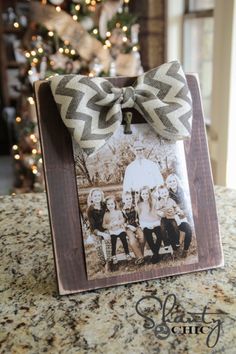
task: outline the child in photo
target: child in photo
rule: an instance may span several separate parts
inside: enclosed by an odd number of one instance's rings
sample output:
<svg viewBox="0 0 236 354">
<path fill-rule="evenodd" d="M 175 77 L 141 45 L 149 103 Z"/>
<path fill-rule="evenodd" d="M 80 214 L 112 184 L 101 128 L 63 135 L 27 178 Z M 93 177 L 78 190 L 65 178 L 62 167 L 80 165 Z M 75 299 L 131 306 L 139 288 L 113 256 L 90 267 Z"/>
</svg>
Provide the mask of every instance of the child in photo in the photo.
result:
<svg viewBox="0 0 236 354">
<path fill-rule="evenodd" d="M 160 261 L 159 251 L 163 237 L 161 228 L 160 223 L 161 218 L 157 215 L 151 193 L 149 186 L 143 186 L 140 191 L 140 200 L 137 206 L 138 212 L 139 222 L 144 234 L 145 239 L 147 242 L 153 254 L 152 261 L 154 264 Z M 156 236 L 156 240 L 154 239 L 153 234 Z"/>
<path fill-rule="evenodd" d="M 126 260 L 131 260 L 132 258 L 129 253 L 128 243 L 126 237 L 127 236 L 125 228 L 125 221 L 121 211 L 117 208 L 117 204 L 114 196 L 108 196 L 105 200 L 106 207 L 106 211 L 104 215 L 103 222 L 103 228 L 109 231 L 111 238 L 112 252 L 112 256 L 113 264 L 117 264 L 118 262 L 116 255 L 116 250 L 117 238 L 120 238 L 126 255 Z"/>
<path fill-rule="evenodd" d="M 174 250 L 177 250 L 179 246 L 179 233 L 177 225 L 176 220 L 175 220 L 178 215 L 182 216 L 183 214 L 182 210 L 181 210 L 173 199 L 169 197 L 169 193 L 168 189 L 164 184 L 163 186 L 159 186 L 157 190 L 158 192 L 159 197 L 159 201 L 157 201 L 156 206 L 157 216 L 158 214 L 161 218 L 161 224 L 163 232 L 167 233 L 168 240 Z"/>
<path fill-rule="evenodd" d="M 160 201 L 158 190 L 158 186 L 154 188 L 151 193 L 152 195 L 153 203 L 156 213 L 156 215 L 160 218 L 161 218 L 163 214 L 158 212 L 159 204 L 159 199 Z M 165 250 L 169 250 L 168 249 L 170 245 L 171 244 L 166 230 L 160 222 L 160 223 L 162 230 L 162 239 L 165 249 Z"/>
<path fill-rule="evenodd" d="M 103 223 L 103 219 L 106 209 L 104 201 L 104 194 L 100 188 L 94 188 L 90 190 L 87 201 L 88 208 L 87 211 L 87 215 L 89 223 L 90 230 L 94 236 L 95 241 L 95 245 L 99 260 L 104 267 L 105 265 L 105 270 L 108 271 L 110 270 L 111 252 L 111 239 L 109 233 L 105 231 L 102 225 Z M 106 255 L 104 254 L 102 244 L 103 240 L 105 244 Z"/>
<path fill-rule="evenodd" d="M 173 173 L 166 178 L 166 184 L 169 191 L 169 196 L 179 205 L 184 209 L 184 203 L 185 199 L 183 190 L 182 189 L 178 180 L 178 177 Z M 192 237 L 192 231 L 191 227 L 188 222 L 186 216 L 185 218 L 183 214 L 182 218 L 178 216 L 176 218 L 176 222 L 178 226 L 179 231 L 182 231 L 184 234 L 184 247 L 182 255 L 184 257 L 188 256 L 187 255 L 187 253 L 191 243 Z"/>
<path fill-rule="evenodd" d="M 144 253 L 145 241 L 143 232 L 139 225 L 138 214 L 137 210 L 133 202 L 133 198 L 131 193 L 129 192 L 124 192 L 122 196 L 123 207 L 122 212 L 125 220 L 126 228 L 126 232 L 129 239 L 129 243 L 136 257 L 136 259 L 135 263 L 138 264 L 142 264 L 144 261 Z"/>
<path fill-rule="evenodd" d="M 185 199 L 184 192 L 181 186 L 180 180 L 179 179 L 175 173 L 170 173 L 166 178 L 165 183 L 169 191 L 169 195 L 176 203 L 182 210 L 185 210 Z"/>
</svg>

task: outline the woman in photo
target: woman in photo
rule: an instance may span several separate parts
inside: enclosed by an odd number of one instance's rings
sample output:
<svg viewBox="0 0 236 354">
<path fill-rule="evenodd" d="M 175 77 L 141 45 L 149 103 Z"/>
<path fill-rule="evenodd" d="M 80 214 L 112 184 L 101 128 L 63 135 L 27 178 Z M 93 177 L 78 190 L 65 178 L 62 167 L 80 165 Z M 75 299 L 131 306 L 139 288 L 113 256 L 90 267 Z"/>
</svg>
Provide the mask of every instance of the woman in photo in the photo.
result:
<svg viewBox="0 0 236 354">
<path fill-rule="evenodd" d="M 179 179 L 175 173 L 170 173 L 166 178 L 165 183 L 169 191 L 169 195 L 180 207 L 183 211 L 185 208 L 185 199 L 183 190 Z"/>
<path fill-rule="evenodd" d="M 160 224 L 160 218 L 161 217 L 157 216 L 153 201 L 151 194 L 150 188 L 147 186 L 143 186 L 140 191 L 140 200 L 137 206 L 140 225 L 143 231 L 146 240 L 153 254 L 152 263 L 156 263 L 160 261 L 159 250 L 161 245 L 162 239 L 162 232 Z M 156 236 L 156 240 L 154 239 L 153 234 Z"/>
<path fill-rule="evenodd" d="M 138 264 L 142 264 L 144 261 L 144 253 L 145 241 L 143 232 L 139 225 L 138 214 L 137 210 L 133 202 L 132 194 L 129 192 L 124 192 L 122 196 L 123 207 L 122 212 L 125 220 L 126 228 L 126 232 L 129 239 L 129 243 L 135 255 L 136 259 L 135 263 Z"/>
<path fill-rule="evenodd" d="M 90 229 L 95 237 L 95 245 L 98 256 L 101 263 L 105 268 L 106 271 L 110 271 L 111 251 L 111 239 L 109 233 L 104 230 L 103 224 L 103 220 L 106 208 L 104 201 L 104 194 L 100 188 L 94 188 L 90 190 L 87 201 L 88 205 L 87 214 L 89 222 Z M 103 240 L 105 244 L 106 258 L 103 251 L 102 242 Z"/>
<path fill-rule="evenodd" d="M 178 180 L 178 177 L 173 173 L 166 177 L 166 184 L 169 191 L 169 195 L 177 204 L 181 206 L 182 210 L 185 207 L 184 202 L 185 202 L 184 193 L 182 189 Z M 192 231 L 191 227 L 188 222 L 186 217 L 183 214 L 182 218 L 178 217 L 176 217 L 176 222 L 178 226 L 178 230 L 183 232 L 184 234 L 184 248 L 182 254 L 183 257 L 186 257 L 191 243 L 192 237 Z"/>
<path fill-rule="evenodd" d="M 156 204 L 157 216 L 158 214 L 161 218 L 161 226 L 163 231 L 165 230 L 166 231 L 168 236 L 168 240 L 172 247 L 175 252 L 179 247 L 179 233 L 177 225 L 176 220 L 177 217 L 181 217 L 183 216 L 183 212 L 172 198 L 170 198 L 168 188 L 164 185 L 159 187 L 158 188 L 159 201 Z"/>
<path fill-rule="evenodd" d="M 125 228 L 125 221 L 121 211 L 117 208 L 117 204 L 114 196 L 108 196 L 105 200 L 106 207 L 106 211 L 104 215 L 103 222 L 103 228 L 108 230 L 110 234 L 111 238 L 112 252 L 112 258 L 113 264 L 117 264 L 118 262 L 116 255 L 116 250 L 117 238 L 120 238 L 126 255 L 126 260 L 131 260 L 132 258 L 129 253 L 128 243 L 126 238 L 127 236 Z"/>
</svg>

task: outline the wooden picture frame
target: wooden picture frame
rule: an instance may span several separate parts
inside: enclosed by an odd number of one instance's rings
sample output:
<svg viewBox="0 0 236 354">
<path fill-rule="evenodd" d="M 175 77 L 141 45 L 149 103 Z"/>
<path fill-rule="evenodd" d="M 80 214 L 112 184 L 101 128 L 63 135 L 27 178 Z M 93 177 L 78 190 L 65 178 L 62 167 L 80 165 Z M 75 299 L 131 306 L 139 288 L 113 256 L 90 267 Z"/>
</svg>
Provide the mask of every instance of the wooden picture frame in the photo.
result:
<svg viewBox="0 0 236 354">
<path fill-rule="evenodd" d="M 193 123 L 191 139 L 184 142 L 186 160 L 195 229 L 198 247 L 198 263 L 156 269 L 149 272 L 142 271 L 133 273 L 99 279 L 87 280 L 86 266 L 82 235 L 73 153 L 71 136 L 61 119 L 52 95 L 48 81 L 37 81 L 34 87 L 36 99 L 36 104 L 44 166 L 46 188 L 56 271 L 59 291 L 61 295 L 145 280 L 223 266 L 223 256 L 220 238 L 212 177 L 200 93 L 197 76 L 193 74 L 188 74 L 187 79 L 193 102 Z M 115 86 L 120 87 L 132 85 L 137 78 L 108 78 Z M 144 123 L 144 118 L 133 109 L 134 123 Z"/>
</svg>

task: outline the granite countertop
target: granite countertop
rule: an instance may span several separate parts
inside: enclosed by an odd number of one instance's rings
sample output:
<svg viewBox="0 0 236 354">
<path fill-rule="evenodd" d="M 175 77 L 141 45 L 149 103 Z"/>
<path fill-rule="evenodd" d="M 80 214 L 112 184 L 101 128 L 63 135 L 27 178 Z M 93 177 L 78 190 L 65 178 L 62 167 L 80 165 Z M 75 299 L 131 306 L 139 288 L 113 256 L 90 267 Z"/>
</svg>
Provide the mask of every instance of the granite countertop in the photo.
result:
<svg viewBox="0 0 236 354">
<path fill-rule="evenodd" d="M 216 186 L 216 198 L 224 252 L 225 264 L 223 268 L 132 284 L 67 296 L 58 296 L 57 289 L 45 193 L 0 197 L 0 236 L 1 240 L 0 285 L 0 353 L 8 353 L 117 353 L 135 354 L 148 353 L 235 353 L 236 341 L 235 311 L 236 307 L 236 258 L 234 252 L 236 248 L 236 191 Z M 217 313 L 211 317 L 222 321 L 219 340 L 214 348 L 209 348 L 206 343 L 207 334 L 171 334 L 166 340 L 156 338 L 154 328 L 144 328 L 144 318 L 137 313 L 135 306 L 138 300 L 145 296 L 155 296 L 163 300 L 171 293 L 176 294 L 178 307 L 191 312 L 202 312 L 206 304 L 208 312 Z M 155 325 L 160 323 L 161 315 L 155 312 L 155 308 L 143 303 L 145 312 L 154 320 Z M 214 324 L 208 316 L 209 328 Z M 156 299 L 150 298 L 150 303 Z"/>
</svg>

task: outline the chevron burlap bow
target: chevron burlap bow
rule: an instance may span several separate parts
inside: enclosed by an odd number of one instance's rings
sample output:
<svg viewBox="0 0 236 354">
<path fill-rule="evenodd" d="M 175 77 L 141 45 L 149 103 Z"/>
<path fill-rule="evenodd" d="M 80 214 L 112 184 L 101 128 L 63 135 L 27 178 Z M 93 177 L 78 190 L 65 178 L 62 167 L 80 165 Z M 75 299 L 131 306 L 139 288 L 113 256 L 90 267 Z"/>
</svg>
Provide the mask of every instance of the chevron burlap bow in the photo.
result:
<svg viewBox="0 0 236 354">
<path fill-rule="evenodd" d="M 50 79 L 52 94 L 59 110 L 63 121 L 74 137 L 75 140 L 88 155 L 96 151 L 106 143 L 107 139 L 113 135 L 122 122 L 122 108 L 135 108 L 155 130 L 161 137 L 171 140 L 181 140 L 190 136 L 191 132 L 192 110 L 192 101 L 184 73 L 179 62 L 175 61 L 174 62 L 166 63 L 141 75 L 133 86 L 119 88 L 115 87 L 107 79 L 98 77 L 88 77 L 80 75 L 69 75 L 55 76 Z"/>
</svg>

